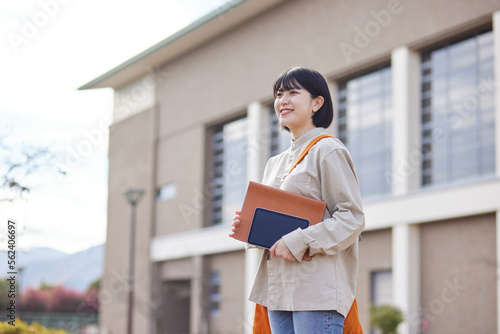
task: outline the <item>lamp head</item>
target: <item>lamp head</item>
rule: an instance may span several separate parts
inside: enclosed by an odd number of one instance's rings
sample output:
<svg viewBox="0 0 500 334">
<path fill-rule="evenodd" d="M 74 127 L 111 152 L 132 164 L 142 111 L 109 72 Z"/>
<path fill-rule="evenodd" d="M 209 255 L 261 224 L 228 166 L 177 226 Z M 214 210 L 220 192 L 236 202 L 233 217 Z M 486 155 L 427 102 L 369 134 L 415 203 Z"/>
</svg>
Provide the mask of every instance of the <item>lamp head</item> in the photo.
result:
<svg viewBox="0 0 500 334">
<path fill-rule="evenodd" d="M 122 189 L 122 193 L 127 200 L 130 205 L 135 206 L 142 198 L 145 193 L 145 189 L 135 188 L 127 188 L 123 190 Z"/>
</svg>

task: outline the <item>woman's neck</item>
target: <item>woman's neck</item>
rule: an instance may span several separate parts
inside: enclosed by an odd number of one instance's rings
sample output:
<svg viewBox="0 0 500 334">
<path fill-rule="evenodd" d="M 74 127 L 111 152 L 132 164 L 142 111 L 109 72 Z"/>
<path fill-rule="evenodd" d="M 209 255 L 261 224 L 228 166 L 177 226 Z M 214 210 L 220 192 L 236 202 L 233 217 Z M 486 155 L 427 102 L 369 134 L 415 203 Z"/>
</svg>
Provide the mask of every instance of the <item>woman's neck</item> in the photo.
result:
<svg viewBox="0 0 500 334">
<path fill-rule="evenodd" d="M 295 141 L 301 137 L 304 134 L 311 130 L 316 128 L 316 126 L 312 123 L 310 124 L 308 124 L 298 129 L 290 129 L 291 134 L 292 132 L 293 140 Z"/>
</svg>

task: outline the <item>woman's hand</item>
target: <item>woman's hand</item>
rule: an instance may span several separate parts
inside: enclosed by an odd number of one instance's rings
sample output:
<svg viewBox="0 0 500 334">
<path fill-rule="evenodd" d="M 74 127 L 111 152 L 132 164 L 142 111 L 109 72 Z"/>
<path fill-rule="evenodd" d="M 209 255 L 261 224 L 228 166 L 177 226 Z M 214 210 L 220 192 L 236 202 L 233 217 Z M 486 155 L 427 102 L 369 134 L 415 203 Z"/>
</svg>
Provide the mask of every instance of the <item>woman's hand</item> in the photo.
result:
<svg viewBox="0 0 500 334">
<path fill-rule="evenodd" d="M 286 260 L 293 262 L 297 260 L 295 258 L 287 246 L 282 239 L 279 239 L 270 249 L 271 258 L 273 258 L 276 256 L 281 257 Z"/>
<path fill-rule="evenodd" d="M 235 233 L 240 222 L 240 217 L 241 211 L 235 211 L 235 216 L 233 218 L 232 228 L 232 232 L 229 235 L 229 237 L 233 237 L 234 238 Z"/>
<path fill-rule="evenodd" d="M 292 262 L 297 261 L 295 257 L 289 249 L 288 247 L 282 239 L 279 239 L 270 249 L 271 258 L 273 258 L 276 256 L 280 257 L 288 261 Z M 313 258 L 306 252 L 303 257 L 302 260 L 310 261 Z"/>
</svg>

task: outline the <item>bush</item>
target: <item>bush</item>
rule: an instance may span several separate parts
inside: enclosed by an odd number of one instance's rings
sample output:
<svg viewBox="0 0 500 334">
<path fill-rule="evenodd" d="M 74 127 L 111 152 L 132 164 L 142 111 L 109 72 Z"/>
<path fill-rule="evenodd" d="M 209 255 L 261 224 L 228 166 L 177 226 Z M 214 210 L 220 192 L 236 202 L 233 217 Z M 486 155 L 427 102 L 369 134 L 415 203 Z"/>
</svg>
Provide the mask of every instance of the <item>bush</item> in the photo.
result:
<svg viewBox="0 0 500 334">
<path fill-rule="evenodd" d="M 83 302 L 84 303 L 79 305 L 78 310 L 83 310 L 89 312 L 98 313 L 98 308 L 99 304 L 98 300 L 99 296 L 99 292 L 97 288 L 93 287 L 92 287 L 85 293 Z"/>
<path fill-rule="evenodd" d="M 82 294 L 76 291 L 67 288 L 63 286 L 54 286 L 50 291 L 51 296 L 50 303 L 49 311 L 58 313 L 63 312 L 75 312 L 78 308 L 78 306 L 82 303 L 84 299 Z"/>
<path fill-rule="evenodd" d="M 24 311 L 33 312 L 45 312 L 49 311 L 50 291 L 46 289 L 41 290 L 37 290 L 32 288 L 28 288 L 21 294 L 21 303 L 22 307 L 20 308 Z"/>
<path fill-rule="evenodd" d="M 396 334 L 398 325 L 404 320 L 402 312 L 397 308 L 393 306 L 387 305 L 383 305 L 379 306 L 371 306 L 370 311 L 370 322 L 372 326 L 381 330 L 383 334 Z"/>
<path fill-rule="evenodd" d="M 37 323 L 32 323 L 34 324 L 29 325 L 23 322 L 19 319 L 16 319 L 15 326 L 11 325 L 6 321 L 4 322 L 0 322 L 0 333 L 5 334 L 69 334 L 67 331 L 60 329 L 45 328 L 45 327 Z"/>
<path fill-rule="evenodd" d="M 20 310 L 28 312 L 39 312 L 72 313 L 82 311 L 96 313 L 98 312 L 98 292 L 96 288 L 91 288 L 84 294 L 63 286 L 55 286 L 53 287 L 43 286 L 39 289 L 27 288 L 21 296 L 22 301 Z"/>
</svg>

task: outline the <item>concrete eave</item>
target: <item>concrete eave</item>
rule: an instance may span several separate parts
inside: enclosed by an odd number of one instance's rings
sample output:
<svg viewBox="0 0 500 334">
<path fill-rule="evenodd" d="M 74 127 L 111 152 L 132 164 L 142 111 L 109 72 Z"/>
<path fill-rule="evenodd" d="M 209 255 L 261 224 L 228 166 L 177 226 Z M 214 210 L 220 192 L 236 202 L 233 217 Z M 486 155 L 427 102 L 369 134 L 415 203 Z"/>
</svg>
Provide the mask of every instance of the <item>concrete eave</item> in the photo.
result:
<svg viewBox="0 0 500 334">
<path fill-rule="evenodd" d="M 152 70 L 182 55 L 216 37 L 226 32 L 265 11 L 287 0 L 234 0 L 228 2 L 217 9 L 209 13 L 176 33 L 109 71 L 80 87 L 79 90 L 84 90 L 94 88 L 103 88 L 107 87 L 118 88 L 123 86 L 145 75 Z"/>
</svg>

